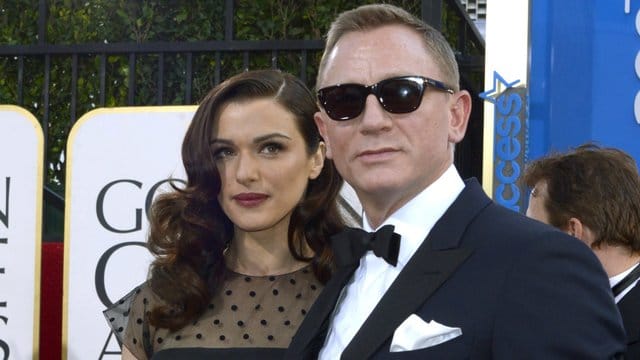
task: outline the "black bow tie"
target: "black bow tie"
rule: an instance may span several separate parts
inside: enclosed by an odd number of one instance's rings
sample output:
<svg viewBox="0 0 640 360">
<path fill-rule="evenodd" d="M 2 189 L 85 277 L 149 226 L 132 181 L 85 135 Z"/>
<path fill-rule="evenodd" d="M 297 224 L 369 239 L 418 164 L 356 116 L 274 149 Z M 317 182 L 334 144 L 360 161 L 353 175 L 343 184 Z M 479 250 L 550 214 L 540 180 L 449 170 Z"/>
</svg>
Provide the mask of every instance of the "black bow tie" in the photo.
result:
<svg viewBox="0 0 640 360">
<path fill-rule="evenodd" d="M 390 225 L 386 225 L 372 233 L 356 228 L 348 228 L 337 234 L 332 237 L 332 246 L 337 265 L 342 266 L 354 264 L 369 250 L 372 250 L 377 257 L 381 257 L 389 264 L 396 266 L 397 262 L 400 244 L 400 235 L 394 232 L 394 226 Z"/>
</svg>

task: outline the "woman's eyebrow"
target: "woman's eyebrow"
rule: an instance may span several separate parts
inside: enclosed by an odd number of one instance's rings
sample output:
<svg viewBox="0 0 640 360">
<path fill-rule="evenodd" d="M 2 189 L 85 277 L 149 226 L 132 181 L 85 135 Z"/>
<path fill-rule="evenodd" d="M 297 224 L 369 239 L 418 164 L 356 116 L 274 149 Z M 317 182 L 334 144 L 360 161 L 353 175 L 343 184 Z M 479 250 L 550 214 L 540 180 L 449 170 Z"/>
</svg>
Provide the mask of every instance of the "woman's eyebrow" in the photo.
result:
<svg viewBox="0 0 640 360">
<path fill-rule="evenodd" d="M 232 145 L 232 141 L 224 139 L 216 138 L 214 138 L 210 140 L 209 143 L 211 145 L 215 143 L 220 143 L 230 145 Z"/>
<path fill-rule="evenodd" d="M 291 140 L 291 137 L 281 133 L 270 133 L 268 134 L 262 135 L 254 138 L 252 143 L 260 143 L 270 139 L 279 138 L 290 140 Z M 209 141 L 209 145 L 219 143 L 228 145 L 232 145 L 233 141 L 227 139 L 219 138 L 214 138 Z"/>
<path fill-rule="evenodd" d="M 284 134 L 280 133 L 271 133 L 269 134 L 268 134 L 256 137 L 253 141 L 254 143 L 258 143 L 275 138 L 283 138 L 288 140 L 292 139 L 288 136 Z"/>
</svg>

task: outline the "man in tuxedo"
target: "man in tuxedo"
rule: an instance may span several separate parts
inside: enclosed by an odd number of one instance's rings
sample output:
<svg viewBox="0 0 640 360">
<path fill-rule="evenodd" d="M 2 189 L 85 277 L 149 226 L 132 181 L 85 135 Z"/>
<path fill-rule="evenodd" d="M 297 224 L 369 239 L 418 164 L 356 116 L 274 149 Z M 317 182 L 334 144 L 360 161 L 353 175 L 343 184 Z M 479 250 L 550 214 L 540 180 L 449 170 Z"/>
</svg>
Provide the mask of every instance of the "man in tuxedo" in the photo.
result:
<svg viewBox="0 0 640 360">
<path fill-rule="evenodd" d="M 332 158 L 342 176 L 353 187 L 363 207 L 363 229 L 377 232 L 363 235 L 354 228 L 332 239 L 338 268 L 291 342 L 287 359 L 357 359 L 612 359 L 624 351 L 624 331 L 602 268 L 591 251 L 573 237 L 491 202 L 475 179 L 462 180 L 453 164 L 454 146 L 464 138 L 471 107 L 470 93 L 459 89 L 459 74 L 453 51 L 440 33 L 405 11 L 387 4 L 366 5 L 339 15 L 330 28 L 317 79 L 319 111 L 314 117 L 327 146 L 327 156 Z"/>
<path fill-rule="evenodd" d="M 602 148 L 592 144 L 587 144 L 563 154 L 553 154 L 533 162 L 528 166 L 522 180 L 532 188 L 527 215 L 533 218 L 556 227 L 582 241 L 590 247 L 602 264 L 607 274 L 627 335 L 627 346 L 626 359 L 640 359 L 640 286 L 638 282 L 640 275 L 640 178 L 635 160 L 625 152 L 614 148 Z"/>
</svg>

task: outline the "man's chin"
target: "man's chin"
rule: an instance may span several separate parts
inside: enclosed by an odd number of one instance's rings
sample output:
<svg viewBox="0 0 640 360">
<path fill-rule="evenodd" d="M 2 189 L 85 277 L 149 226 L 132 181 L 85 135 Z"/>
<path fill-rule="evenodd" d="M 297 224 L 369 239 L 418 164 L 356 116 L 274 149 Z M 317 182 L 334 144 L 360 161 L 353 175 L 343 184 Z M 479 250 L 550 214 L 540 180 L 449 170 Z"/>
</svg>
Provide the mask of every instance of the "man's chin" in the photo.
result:
<svg viewBox="0 0 640 360">
<path fill-rule="evenodd" d="M 356 191 L 359 197 L 375 197 L 381 200 L 403 190 L 403 185 L 395 179 L 387 179 L 379 177 L 368 181 L 360 181 L 354 184 L 350 183 L 350 184 Z"/>
</svg>

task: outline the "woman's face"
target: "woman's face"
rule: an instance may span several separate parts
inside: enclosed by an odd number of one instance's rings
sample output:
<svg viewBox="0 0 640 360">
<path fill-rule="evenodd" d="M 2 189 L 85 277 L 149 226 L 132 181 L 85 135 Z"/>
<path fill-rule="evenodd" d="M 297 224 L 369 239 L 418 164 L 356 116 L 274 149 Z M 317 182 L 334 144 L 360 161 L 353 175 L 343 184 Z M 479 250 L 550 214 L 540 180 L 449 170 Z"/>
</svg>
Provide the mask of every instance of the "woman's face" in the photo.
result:
<svg viewBox="0 0 640 360">
<path fill-rule="evenodd" d="M 238 229 L 247 232 L 269 230 L 277 226 L 287 229 L 292 210 L 302 199 L 309 180 L 317 177 L 322 169 L 324 153 L 322 146 L 312 155 L 307 154 L 307 146 L 297 126 L 293 115 L 278 103 L 268 97 L 246 101 L 228 103 L 222 107 L 212 138 L 210 146 L 221 180 L 221 190 L 217 198 L 223 210 Z"/>
</svg>

